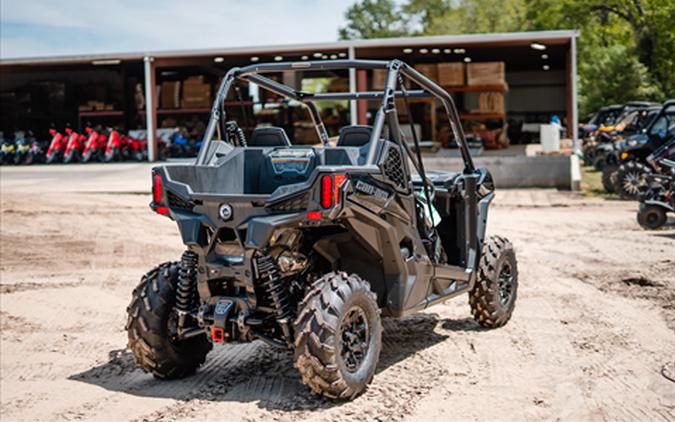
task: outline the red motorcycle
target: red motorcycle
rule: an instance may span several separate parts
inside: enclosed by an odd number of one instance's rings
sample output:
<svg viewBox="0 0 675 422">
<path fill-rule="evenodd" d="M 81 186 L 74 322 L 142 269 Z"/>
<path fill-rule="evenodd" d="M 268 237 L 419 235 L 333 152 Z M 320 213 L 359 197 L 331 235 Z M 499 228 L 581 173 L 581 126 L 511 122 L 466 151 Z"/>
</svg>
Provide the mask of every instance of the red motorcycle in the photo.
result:
<svg viewBox="0 0 675 422">
<path fill-rule="evenodd" d="M 145 161 L 147 157 L 147 139 L 141 139 L 134 137 L 126 136 L 126 143 L 128 146 L 127 152 L 130 158 L 136 161 Z"/>
<path fill-rule="evenodd" d="M 49 132 L 52 137 L 45 157 L 45 162 L 49 164 L 60 161 L 63 155 L 66 146 L 67 138 L 65 137 L 55 129 L 50 129 Z"/>
<path fill-rule="evenodd" d="M 66 163 L 76 162 L 80 160 L 85 142 L 87 138 L 85 136 L 78 133 L 69 128 L 65 130 L 68 136 L 64 153 L 63 162 Z"/>
<path fill-rule="evenodd" d="M 125 157 L 126 150 L 128 149 L 127 141 L 127 137 L 123 137 L 116 129 L 112 129 L 108 137 L 108 140 L 105 151 L 104 160 L 105 162 L 122 161 Z"/>
<path fill-rule="evenodd" d="M 102 161 L 108 138 L 105 134 L 99 132 L 98 130 L 87 127 L 86 130 L 88 136 L 83 149 L 81 160 L 84 163 L 92 161 Z"/>
</svg>

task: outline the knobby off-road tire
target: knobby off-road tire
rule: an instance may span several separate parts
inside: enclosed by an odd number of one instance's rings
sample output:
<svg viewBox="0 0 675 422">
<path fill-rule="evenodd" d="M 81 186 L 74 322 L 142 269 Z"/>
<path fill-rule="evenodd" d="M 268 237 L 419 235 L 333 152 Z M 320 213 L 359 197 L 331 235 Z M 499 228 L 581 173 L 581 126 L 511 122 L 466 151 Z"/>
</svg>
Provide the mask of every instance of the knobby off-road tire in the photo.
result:
<svg viewBox="0 0 675 422">
<path fill-rule="evenodd" d="M 300 312 L 294 324 L 295 340 L 295 365 L 302 377 L 302 381 L 315 393 L 329 399 L 351 399 L 364 391 L 373 378 L 379 358 L 381 347 L 382 324 L 375 294 L 371 291 L 369 283 L 354 275 L 339 272 L 326 274 L 315 282 L 300 305 Z"/>
<path fill-rule="evenodd" d="M 174 309 L 179 262 L 168 262 L 160 265 L 143 276 L 140 283 L 133 291 L 131 303 L 127 309 L 128 317 L 126 328 L 128 335 L 128 346 L 137 362 L 145 372 L 152 373 L 157 379 L 177 379 L 192 374 L 205 360 L 206 355 L 212 347 L 205 334 L 185 340 L 175 342 L 171 339 L 169 325 L 176 319 Z"/>
<path fill-rule="evenodd" d="M 505 325 L 510 319 L 515 306 L 518 284 L 518 273 L 516 256 L 513 246 L 507 239 L 497 236 L 491 236 L 485 243 L 480 261 L 476 283 L 469 293 L 469 301 L 472 315 L 479 324 L 487 328 L 496 328 Z"/>
<path fill-rule="evenodd" d="M 642 228 L 648 230 L 656 230 L 662 227 L 667 221 L 667 215 L 665 210 L 661 207 L 653 205 L 649 205 L 641 203 L 639 209 L 637 216 L 637 221 Z"/>
<path fill-rule="evenodd" d="M 623 200 L 638 200 L 640 190 L 645 186 L 647 182 L 645 176 L 651 172 L 650 168 L 643 164 L 631 161 L 620 166 L 616 173 L 615 184 L 615 191 Z"/>
<path fill-rule="evenodd" d="M 618 168 L 616 165 L 608 165 L 603 169 L 602 178 L 602 183 L 603 187 L 607 193 L 615 193 L 615 184 L 616 172 Z"/>
<path fill-rule="evenodd" d="M 593 166 L 597 171 L 601 171 L 604 169 L 605 165 L 605 156 L 596 154 L 593 160 Z"/>
</svg>

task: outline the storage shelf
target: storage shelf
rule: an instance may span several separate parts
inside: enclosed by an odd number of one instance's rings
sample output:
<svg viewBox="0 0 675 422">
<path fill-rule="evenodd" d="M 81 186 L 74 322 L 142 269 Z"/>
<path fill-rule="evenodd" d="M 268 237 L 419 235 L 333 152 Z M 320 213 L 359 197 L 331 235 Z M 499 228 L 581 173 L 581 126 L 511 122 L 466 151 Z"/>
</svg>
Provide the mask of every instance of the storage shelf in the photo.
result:
<svg viewBox="0 0 675 422">
<path fill-rule="evenodd" d="M 477 85 L 455 86 L 445 86 L 443 87 L 446 91 L 451 92 L 506 92 L 508 89 L 508 85 L 504 84 L 498 84 L 496 85 Z"/>
<path fill-rule="evenodd" d="M 206 107 L 202 108 L 186 108 L 164 109 L 157 109 L 157 114 L 210 114 L 212 110 L 211 107 Z M 242 104 L 238 101 L 226 101 L 222 103 L 225 106 L 239 106 Z M 251 101 L 243 101 L 243 106 L 251 105 L 254 103 Z M 139 110 L 139 114 L 145 114 L 145 110 Z"/>
<path fill-rule="evenodd" d="M 459 115 L 461 120 L 503 120 L 506 114 L 502 113 L 463 113 Z"/>
<path fill-rule="evenodd" d="M 116 111 L 111 110 L 107 111 L 80 111 L 79 113 L 80 117 L 104 117 L 119 116 L 123 116 L 125 112 L 121 111 Z"/>
</svg>

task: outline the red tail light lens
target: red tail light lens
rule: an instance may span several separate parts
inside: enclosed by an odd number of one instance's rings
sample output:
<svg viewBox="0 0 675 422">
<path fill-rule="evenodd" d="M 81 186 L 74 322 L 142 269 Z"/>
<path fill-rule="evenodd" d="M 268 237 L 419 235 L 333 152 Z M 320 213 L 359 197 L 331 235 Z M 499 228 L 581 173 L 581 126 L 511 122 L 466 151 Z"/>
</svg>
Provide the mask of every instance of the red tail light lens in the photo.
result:
<svg viewBox="0 0 675 422">
<path fill-rule="evenodd" d="M 157 204 L 161 203 L 162 197 L 162 179 L 160 174 L 158 173 L 153 173 L 153 185 L 152 189 L 153 193 L 153 201 Z"/>
<path fill-rule="evenodd" d="M 339 190 L 346 179 L 346 174 L 337 174 L 335 175 L 323 175 L 321 181 L 321 206 L 324 208 L 330 208 L 340 203 Z"/>
<path fill-rule="evenodd" d="M 333 204 L 333 179 L 331 175 L 323 175 L 321 181 L 321 206 L 324 208 L 331 208 Z"/>
<path fill-rule="evenodd" d="M 162 199 L 163 195 L 162 190 L 163 192 L 162 179 L 160 173 L 152 173 L 152 179 L 153 183 L 152 188 L 153 202 L 150 207 L 156 212 L 161 215 L 165 215 L 169 214 L 169 209 L 164 206 L 160 206 Z"/>
</svg>

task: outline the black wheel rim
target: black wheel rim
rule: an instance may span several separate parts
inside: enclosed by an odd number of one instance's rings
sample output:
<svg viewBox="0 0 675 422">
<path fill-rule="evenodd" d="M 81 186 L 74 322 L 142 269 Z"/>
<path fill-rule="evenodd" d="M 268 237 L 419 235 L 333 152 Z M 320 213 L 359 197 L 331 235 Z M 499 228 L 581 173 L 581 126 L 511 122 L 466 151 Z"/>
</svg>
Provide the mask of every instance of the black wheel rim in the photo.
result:
<svg viewBox="0 0 675 422">
<path fill-rule="evenodd" d="M 353 306 L 345 315 L 341 323 L 340 334 L 342 342 L 341 349 L 341 358 L 349 372 L 356 372 L 361 366 L 367 354 L 370 340 L 370 335 L 368 323 L 364 310 L 357 306 Z"/>
<path fill-rule="evenodd" d="M 510 301 L 512 297 L 513 293 L 513 285 L 514 279 L 513 272 L 511 266 L 508 262 L 504 262 L 501 267 L 498 277 L 498 288 L 500 304 L 505 307 Z"/>
<path fill-rule="evenodd" d="M 637 194 L 639 191 L 642 184 L 642 174 L 637 172 L 631 172 L 625 175 L 624 182 L 624 190 L 630 194 Z"/>
<path fill-rule="evenodd" d="M 654 226 L 658 220 L 659 218 L 659 216 L 657 212 L 652 211 L 652 212 L 647 213 L 646 218 L 647 222 L 650 226 Z"/>
</svg>

